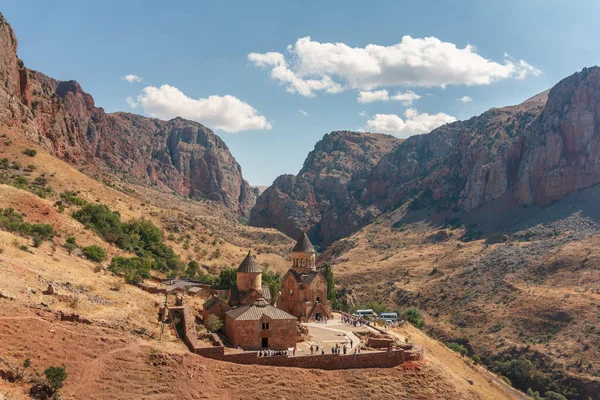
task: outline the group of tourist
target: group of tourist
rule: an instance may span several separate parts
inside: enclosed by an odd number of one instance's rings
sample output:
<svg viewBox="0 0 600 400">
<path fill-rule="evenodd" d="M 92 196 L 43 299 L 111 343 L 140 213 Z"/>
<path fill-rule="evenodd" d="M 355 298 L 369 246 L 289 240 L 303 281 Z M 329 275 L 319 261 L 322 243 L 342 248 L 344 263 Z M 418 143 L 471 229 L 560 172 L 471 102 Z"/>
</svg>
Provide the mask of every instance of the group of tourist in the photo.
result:
<svg viewBox="0 0 600 400">
<path fill-rule="evenodd" d="M 327 316 L 326 316 L 319 315 L 315 316 L 315 321 L 327 324 L 328 319 Z"/>
<path fill-rule="evenodd" d="M 287 356 L 288 354 L 288 350 L 273 350 L 267 349 L 265 350 L 259 351 L 258 355 L 259 357 L 278 356 Z"/>
<path fill-rule="evenodd" d="M 319 354 L 320 345 L 311 345 L 310 348 L 311 355 L 314 355 Z M 323 348 L 321 348 L 321 355 L 324 355 L 325 353 Z"/>
<path fill-rule="evenodd" d="M 344 315 L 343 313 L 341 318 L 343 323 L 346 323 L 351 325 L 355 327 L 359 326 L 361 327 L 364 325 L 370 326 L 370 321 L 365 319 L 345 314 Z"/>
</svg>

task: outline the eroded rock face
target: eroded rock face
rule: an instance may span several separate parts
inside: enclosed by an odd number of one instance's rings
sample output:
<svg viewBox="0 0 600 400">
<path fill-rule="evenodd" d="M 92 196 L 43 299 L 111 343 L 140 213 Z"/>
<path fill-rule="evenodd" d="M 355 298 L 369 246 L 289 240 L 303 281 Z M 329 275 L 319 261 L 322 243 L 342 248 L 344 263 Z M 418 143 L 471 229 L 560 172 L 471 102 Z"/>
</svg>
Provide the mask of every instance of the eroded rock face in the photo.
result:
<svg viewBox="0 0 600 400">
<path fill-rule="evenodd" d="M 164 190 L 171 190 L 193 198 L 205 198 L 217 201 L 242 215 L 248 215 L 258 193 L 243 179 L 240 167 L 221 138 L 201 124 L 180 118 L 164 121 L 126 113 L 106 114 L 103 109 L 95 106 L 93 98 L 75 81 L 57 81 L 38 72 L 27 69 L 17 57 L 17 41 L 13 31 L 4 18 L 0 14 L 0 122 L 10 126 L 16 126 L 28 137 L 61 158 L 88 172 L 109 171 L 139 184 L 152 185 Z"/>
<path fill-rule="evenodd" d="M 359 146 L 362 152 L 349 151 L 343 146 L 351 140 L 332 140 L 338 132 L 325 137 L 308 157 L 299 176 L 286 178 L 287 187 L 294 187 L 292 191 L 286 190 L 279 179 L 259 200 L 252 213 L 252 222 L 262 226 L 272 226 L 292 235 L 310 227 L 311 239 L 320 244 L 328 244 L 334 240 L 348 235 L 372 220 L 374 215 L 410 203 L 409 209 L 429 208 L 449 214 L 467 212 L 497 200 L 522 206 L 547 205 L 573 192 L 600 183 L 600 67 L 591 67 L 564 79 L 551 89 L 515 106 L 492 109 L 476 117 L 443 126 L 427 134 L 410 137 L 402 143 L 390 141 L 379 149 Z M 348 162 L 351 172 L 344 174 Z"/>
<path fill-rule="evenodd" d="M 371 170 L 381 157 L 402 141 L 387 135 L 341 131 L 329 133 L 315 145 L 315 149 L 309 154 L 302 169 L 297 176 L 285 175 L 278 177 L 272 185 L 262 193 L 251 213 L 251 225 L 273 227 L 295 238 L 303 231 L 309 231 L 309 235 L 314 242 L 323 245 L 327 245 L 340 238 L 350 234 L 363 225 L 371 221 L 378 211 L 362 205 L 359 201 Z"/>
<path fill-rule="evenodd" d="M 547 205 L 573 192 L 600 183 L 600 68 L 592 66 L 563 80 L 550 90 L 532 98 L 520 105 L 491 110 L 470 120 L 446 125 L 420 137 L 411 137 L 394 151 L 385 156 L 374 169 L 368 185 L 367 196 L 363 199 L 368 202 L 378 202 L 388 208 L 408 201 L 414 196 L 426 192 L 429 205 L 439 208 L 469 211 L 502 197 L 509 199 L 522 206 Z"/>
</svg>

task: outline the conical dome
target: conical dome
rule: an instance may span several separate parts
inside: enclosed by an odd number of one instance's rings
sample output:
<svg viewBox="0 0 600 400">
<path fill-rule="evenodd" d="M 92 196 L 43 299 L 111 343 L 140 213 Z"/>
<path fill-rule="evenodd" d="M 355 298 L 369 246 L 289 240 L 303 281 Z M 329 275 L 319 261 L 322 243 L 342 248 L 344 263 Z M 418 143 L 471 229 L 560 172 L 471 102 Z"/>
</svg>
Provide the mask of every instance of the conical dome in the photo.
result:
<svg viewBox="0 0 600 400">
<path fill-rule="evenodd" d="M 245 258 L 239 266 L 236 272 L 251 273 L 262 273 L 262 268 L 257 260 L 254 256 L 252 256 L 250 250 Z"/>
<path fill-rule="evenodd" d="M 316 252 L 313 246 L 305 232 L 303 232 L 292 251 L 293 252 L 315 253 L 317 253 Z"/>
</svg>

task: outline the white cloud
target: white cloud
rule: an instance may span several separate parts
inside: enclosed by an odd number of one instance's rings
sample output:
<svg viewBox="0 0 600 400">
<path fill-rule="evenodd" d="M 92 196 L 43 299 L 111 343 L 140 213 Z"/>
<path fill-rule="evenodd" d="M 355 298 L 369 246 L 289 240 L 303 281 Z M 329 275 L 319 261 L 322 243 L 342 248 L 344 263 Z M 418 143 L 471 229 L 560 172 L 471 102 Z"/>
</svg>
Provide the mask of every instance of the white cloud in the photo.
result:
<svg viewBox="0 0 600 400">
<path fill-rule="evenodd" d="M 134 82 L 138 83 L 142 82 L 143 78 L 139 76 L 133 74 L 129 74 L 124 76 L 123 75 L 122 79 L 130 83 L 134 83 Z"/>
<path fill-rule="evenodd" d="M 366 116 L 366 112 L 364 111 L 360 111 L 359 114 L 360 117 L 364 117 Z"/>
<path fill-rule="evenodd" d="M 301 109 L 299 109 L 298 112 L 303 115 L 306 116 L 308 116 L 308 114 L 305 110 Z"/>
<path fill-rule="evenodd" d="M 256 130 L 271 129 L 271 125 L 264 116 L 260 115 L 256 109 L 239 99 L 231 95 L 219 96 L 213 95 L 206 98 L 195 99 L 187 96 L 177 88 L 169 85 L 163 85 L 158 88 L 151 86 L 145 87 L 136 99 L 129 98 L 125 99 L 131 107 L 141 106 L 144 112 L 150 116 L 167 120 L 178 116 L 199 122 L 215 129 L 227 132 L 236 132 L 246 130 Z"/>
<path fill-rule="evenodd" d="M 405 120 L 399 116 L 394 114 L 377 114 L 371 119 L 367 121 L 367 127 L 373 131 L 380 132 L 390 133 L 396 136 L 405 138 L 417 134 L 427 133 L 436 128 L 442 125 L 456 121 L 456 118 L 444 113 L 439 113 L 431 115 L 426 113 L 419 113 L 415 108 L 409 108 L 404 112 Z"/>
<path fill-rule="evenodd" d="M 444 87 L 448 85 L 486 85 L 502 79 L 522 79 L 528 75 L 538 75 L 542 72 L 523 60 L 515 60 L 507 54 L 501 62 L 492 61 L 477 54 L 474 47 L 470 45 L 460 48 L 452 43 L 442 41 L 436 37 L 414 38 L 405 35 L 399 43 L 389 46 L 370 44 L 363 48 L 349 46 L 343 43 L 321 43 L 306 37 L 298 39 L 295 44 L 287 46 L 290 61 L 281 52 L 250 53 L 247 58 L 258 67 L 271 67 L 271 77 L 286 86 L 286 91 L 310 97 L 319 91 L 335 93 L 350 89 L 357 89 L 369 91 L 379 87 L 405 85 L 427 87 Z"/>
<path fill-rule="evenodd" d="M 463 103 L 471 102 L 474 100 L 469 96 L 463 96 L 463 97 L 456 99 L 459 101 Z"/>
<path fill-rule="evenodd" d="M 421 96 L 410 90 L 403 92 L 396 92 L 396 95 L 390 96 L 387 90 L 383 89 L 382 90 L 370 91 L 360 91 L 357 100 L 360 103 L 368 103 L 378 101 L 398 101 L 402 102 L 402 104 L 407 106 L 412 104 L 413 101 L 421 98 Z"/>
<path fill-rule="evenodd" d="M 378 101 L 389 101 L 389 95 L 386 89 L 381 90 L 371 91 L 360 91 L 357 100 L 360 103 L 368 103 Z"/>
<path fill-rule="evenodd" d="M 136 107 L 140 104 L 133 99 L 133 98 L 128 96 L 125 100 L 126 100 L 127 104 L 132 108 L 138 108 Z"/>
</svg>

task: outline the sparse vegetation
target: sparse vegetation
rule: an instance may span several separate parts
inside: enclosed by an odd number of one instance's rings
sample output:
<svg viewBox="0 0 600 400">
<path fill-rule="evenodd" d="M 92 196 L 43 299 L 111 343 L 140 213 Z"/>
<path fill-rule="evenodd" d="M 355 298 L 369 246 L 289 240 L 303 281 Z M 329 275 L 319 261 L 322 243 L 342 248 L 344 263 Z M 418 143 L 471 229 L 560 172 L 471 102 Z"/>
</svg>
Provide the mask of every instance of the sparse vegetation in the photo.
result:
<svg viewBox="0 0 600 400">
<path fill-rule="evenodd" d="M 403 319 L 409 322 L 414 326 L 419 329 L 423 329 L 425 325 L 425 322 L 419 309 L 415 307 L 409 307 L 401 314 Z"/>
<path fill-rule="evenodd" d="M 0 208 L 0 228 L 10 232 L 13 232 L 25 237 L 33 236 L 42 241 L 54 236 L 55 233 L 51 225 L 47 224 L 32 224 L 24 221 L 23 216 L 15 211 L 13 208 L 7 208 L 3 210 Z"/>
<path fill-rule="evenodd" d="M 217 315 L 213 314 L 211 314 L 204 323 L 204 324 L 206 328 L 209 332 L 215 332 L 222 328 L 223 325 L 221 321 Z"/>
<path fill-rule="evenodd" d="M 458 353 L 463 357 L 467 355 L 468 351 L 465 347 L 457 343 L 453 342 L 450 342 L 446 344 L 448 348 Z"/>
<path fill-rule="evenodd" d="M 121 221 L 119 213 L 111 211 L 106 205 L 98 205 L 88 204 L 74 213 L 73 217 L 86 226 L 94 230 L 105 240 L 125 250 L 134 252 L 139 258 L 144 259 L 144 266 L 150 261 L 150 268 L 162 271 L 177 270 L 184 265 L 172 249 L 163 242 L 163 232 L 149 220 L 133 220 L 125 223 Z"/>
<path fill-rule="evenodd" d="M 92 261 L 99 262 L 103 261 L 106 259 L 107 255 L 106 251 L 101 247 L 97 245 L 93 245 L 82 248 L 82 254 L 88 259 Z"/>
<path fill-rule="evenodd" d="M 35 157 L 37 155 L 37 151 L 33 149 L 27 148 L 22 152 L 22 153 L 30 157 Z"/>
</svg>

